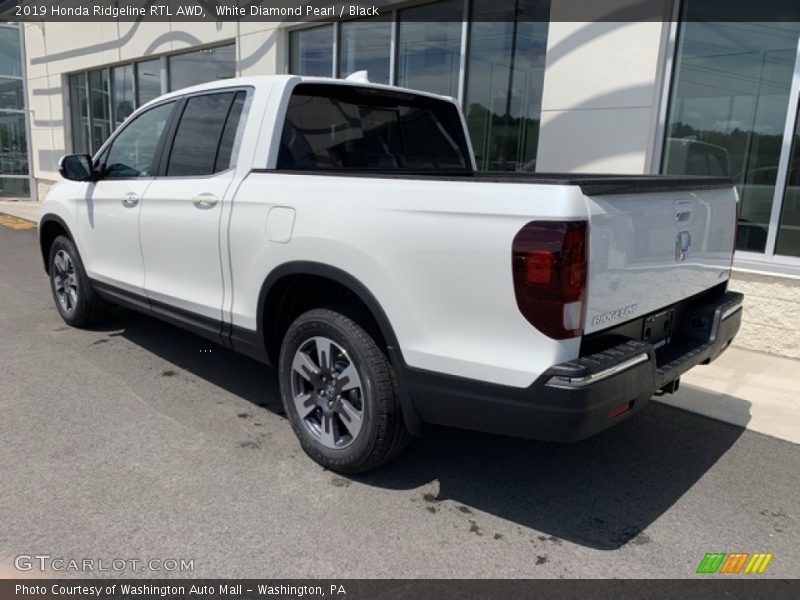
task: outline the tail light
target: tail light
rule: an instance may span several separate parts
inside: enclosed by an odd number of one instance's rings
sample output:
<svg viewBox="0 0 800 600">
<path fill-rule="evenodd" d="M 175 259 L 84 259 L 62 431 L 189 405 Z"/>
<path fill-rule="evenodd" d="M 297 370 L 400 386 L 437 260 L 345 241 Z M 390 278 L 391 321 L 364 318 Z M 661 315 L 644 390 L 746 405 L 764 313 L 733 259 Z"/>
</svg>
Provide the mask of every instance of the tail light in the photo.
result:
<svg viewBox="0 0 800 600">
<path fill-rule="evenodd" d="M 515 236 L 512 247 L 512 265 L 514 286 L 517 304 L 523 316 L 538 330 L 554 339 L 564 339 L 582 335 L 584 322 L 587 269 L 587 221 L 535 221 L 527 224 Z"/>
</svg>

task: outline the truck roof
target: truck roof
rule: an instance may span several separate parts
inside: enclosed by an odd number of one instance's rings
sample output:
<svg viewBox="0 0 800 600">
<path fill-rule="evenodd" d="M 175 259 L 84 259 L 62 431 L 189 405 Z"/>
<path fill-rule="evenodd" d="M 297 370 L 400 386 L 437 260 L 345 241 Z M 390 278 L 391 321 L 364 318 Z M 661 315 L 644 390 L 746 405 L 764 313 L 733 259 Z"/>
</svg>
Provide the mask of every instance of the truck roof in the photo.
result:
<svg viewBox="0 0 800 600">
<path fill-rule="evenodd" d="M 278 87 L 285 88 L 290 85 L 294 86 L 300 83 L 313 83 L 364 87 L 404 92 L 439 99 L 450 102 L 456 102 L 453 97 L 446 96 L 418 90 L 354 79 L 338 79 L 329 77 L 289 75 L 263 75 L 229 78 L 182 88 L 160 96 L 144 105 L 144 106 L 166 99 L 204 91 L 234 87 L 250 86 L 259 91 L 271 89 Z"/>
</svg>

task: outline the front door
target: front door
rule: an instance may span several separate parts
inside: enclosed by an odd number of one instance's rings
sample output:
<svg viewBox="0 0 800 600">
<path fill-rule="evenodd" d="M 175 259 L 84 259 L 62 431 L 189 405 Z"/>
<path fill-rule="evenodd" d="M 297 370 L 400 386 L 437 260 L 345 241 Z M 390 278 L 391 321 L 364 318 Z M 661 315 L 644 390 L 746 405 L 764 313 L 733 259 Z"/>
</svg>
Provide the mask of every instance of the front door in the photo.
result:
<svg viewBox="0 0 800 600">
<path fill-rule="evenodd" d="M 98 181 L 86 184 L 84 201 L 79 204 L 77 223 L 77 237 L 81 244 L 81 254 L 89 277 L 110 285 L 141 294 L 144 288 L 144 266 L 138 232 L 142 198 L 153 180 L 157 149 L 175 104 L 174 101 L 159 105 L 142 113 L 126 124 L 100 156 L 97 166 L 102 175 Z"/>
</svg>

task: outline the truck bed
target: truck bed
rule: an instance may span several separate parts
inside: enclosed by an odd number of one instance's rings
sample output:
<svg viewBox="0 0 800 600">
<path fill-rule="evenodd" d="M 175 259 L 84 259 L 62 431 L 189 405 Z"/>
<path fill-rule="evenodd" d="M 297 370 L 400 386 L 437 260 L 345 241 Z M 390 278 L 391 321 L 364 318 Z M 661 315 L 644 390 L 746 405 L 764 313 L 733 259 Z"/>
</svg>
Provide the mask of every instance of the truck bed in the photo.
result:
<svg viewBox="0 0 800 600">
<path fill-rule="evenodd" d="M 391 179 L 433 180 L 438 181 L 473 181 L 483 183 L 507 183 L 573 186 L 579 186 L 582 192 L 588 196 L 619 194 L 636 194 L 713 189 L 733 187 L 733 180 L 725 177 L 667 175 L 574 174 L 570 173 L 537 173 L 494 171 L 439 171 L 435 173 L 396 170 L 388 171 L 356 171 L 319 169 L 313 170 L 253 169 L 254 172 Z"/>
</svg>

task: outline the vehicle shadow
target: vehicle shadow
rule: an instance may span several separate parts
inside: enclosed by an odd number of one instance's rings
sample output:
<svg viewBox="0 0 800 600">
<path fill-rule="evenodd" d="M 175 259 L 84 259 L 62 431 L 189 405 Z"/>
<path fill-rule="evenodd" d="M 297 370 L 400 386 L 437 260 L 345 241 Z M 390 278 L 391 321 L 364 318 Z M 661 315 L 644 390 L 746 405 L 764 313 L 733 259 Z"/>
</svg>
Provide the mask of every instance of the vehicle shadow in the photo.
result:
<svg viewBox="0 0 800 600">
<path fill-rule="evenodd" d="M 104 332 L 111 336 L 120 336 L 182 369 L 275 414 L 283 414 L 276 374 L 275 370 L 247 357 L 158 319 L 123 308 L 114 307 L 109 316 L 102 324 L 89 328 L 97 332 Z"/>
<path fill-rule="evenodd" d="M 440 493 L 427 501 L 438 502 L 449 499 L 472 509 L 477 509 L 538 531 L 555 544 L 563 540 L 601 550 L 613 550 L 629 543 L 642 544 L 650 542 L 643 531 L 686 493 L 732 447 L 745 429 L 652 401 L 642 412 L 612 428 L 584 441 L 570 444 L 559 444 L 480 434 L 445 428 L 432 428 L 403 455 L 379 471 L 355 478 L 364 483 L 391 489 L 408 489 L 437 479 Z M 730 398 L 738 403 L 749 405 L 745 400 Z"/>
<path fill-rule="evenodd" d="M 439 495 L 424 495 L 422 501 L 434 504 L 448 499 L 468 509 L 486 512 L 532 530 L 555 544 L 563 540 L 597 549 L 612 550 L 629 543 L 642 544 L 650 541 L 643 531 L 684 495 L 735 443 L 745 429 L 652 401 L 641 413 L 588 440 L 570 444 L 555 444 L 471 432 L 432 426 L 399 457 L 374 473 L 350 477 L 357 482 L 386 489 L 410 490 L 438 481 Z M 118 334 L 169 362 L 260 407 L 280 415 L 282 411 L 275 370 L 158 320 L 116 308 L 107 328 L 124 329 Z M 727 398 L 738 415 L 749 415 L 750 402 L 734 397 Z M 691 393 L 699 400 L 719 401 L 717 395 L 694 387 Z M 213 346 L 214 360 L 209 360 L 197 348 Z"/>
</svg>

